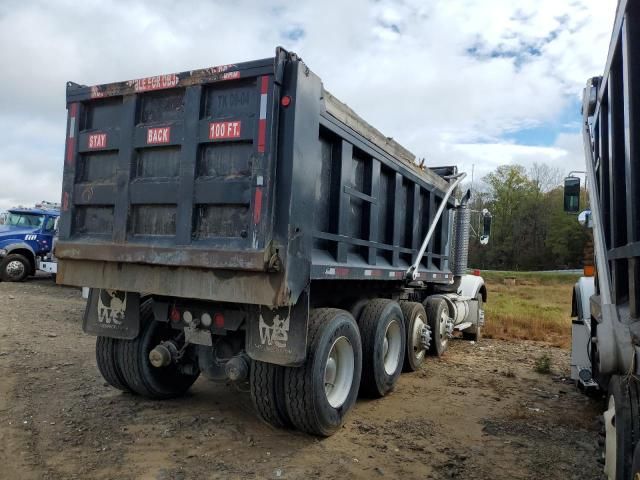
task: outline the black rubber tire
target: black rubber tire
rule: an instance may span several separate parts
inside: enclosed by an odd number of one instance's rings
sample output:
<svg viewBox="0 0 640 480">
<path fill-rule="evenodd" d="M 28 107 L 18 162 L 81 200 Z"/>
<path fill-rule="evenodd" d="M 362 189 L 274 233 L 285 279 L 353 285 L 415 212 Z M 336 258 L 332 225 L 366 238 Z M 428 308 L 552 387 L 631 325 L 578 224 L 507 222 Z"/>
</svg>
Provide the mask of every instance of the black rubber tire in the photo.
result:
<svg viewBox="0 0 640 480">
<path fill-rule="evenodd" d="M 131 391 L 123 376 L 117 361 L 117 344 L 120 340 L 99 336 L 96 339 L 96 362 L 99 370 L 104 380 L 113 387 L 123 391 Z"/>
<path fill-rule="evenodd" d="M 417 347 L 420 347 L 413 344 L 412 334 L 415 322 L 418 317 L 422 316 L 424 322 L 427 323 L 427 314 L 422 304 L 416 302 L 402 301 L 401 300 L 400 305 L 404 318 L 406 333 L 405 359 L 404 360 L 403 371 L 408 372 L 416 371 L 420 369 L 426 358 L 426 353 L 420 358 L 416 358 L 415 352 Z"/>
<path fill-rule="evenodd" d="M 13 282 L 21 282 L 25 280 L 29 275 L 32 270 L 32 266 L 28 259 L 22 255 L 18 254 L 10 254 L 4 257 L 0 263 L 0 278 L 2 281 Z M 22 263 L 24 267 L 23 273 L 17 277 L 13 277 L 8 274 L 6 270 L 8 264 L 13 261 L 18 261 Z"/>
<path fill-rule="evenodd" d="M 448 347 L 449 341 L 445 334 L 441 334 L 440 321 L 443 310 L 448 312 L 448 307 L 444 299 L 436 297 L 434 298 L 428 298 L 425 302 L 425 307 L 429 324 L 432 332 L 432 338 L 429 353 L 436 356 L 441 357 L 446 351 Z"/>
<path fill-rule="evenodd" d="M 362 378 L 359 392 L 364 396 L 375 398 L 381 398 L 393 390 L 402 371 L 405 356 L 406 344 L 406 329 L 402 310 L 397 302 L 387 299 L 376 299 L 369 302 L 360 315 L 358 323 L 362 340 L 363 358 Z M 394 320 L 399 321 L 401 332 L 401 344 L 397 368 L 389 375 L 385 370 L 383 352 L 384 339 L 388 326 Z"/>
<path fill-rule="evenodd" d="M 340 428 L 357 399 L 362 367 L 362 345 L 357 325 L 351 314 L 344 310 L 328 308 L 313 309 L 309 316 L 307 340 L 307 359 L 303 367 L 285 368 L 285 398 L 287 410 L 292 423 L 299 430 L 319 436 L 330 436 Z M 354 355 L 354 364 L 353 381 L 346 399 L 340 407 L 336 408 L 330 405 L 325 393 L 324 377 L 327 360 L 334 342 L 341 336 L 346 337 L 352 346 Z"/>
<path fill-rule="evenodd" d="M 609 395 L 614 397 L 615 405 L 616 447 L 616 480 L 627 480 L 632 479 L 632 466 L 635 446 L 639 444 L 640 436 L 640 382 L 630 377 L 622 377 L 615 374 L 610 380 L 608 389 Z"/>
<path fill-rule="evenodd" d="M 258 361 L 252 361 L 250 375 L 250 390 L 252 401 L 259 417 L 267 423 L 277 428 L 284 428 L 293 426 L 287 412 L 286 407 L 284 384 L 284 379 L 285 367 Z"/>
<path fill-rule="evenodd" d="M 634 480 L 640 480 L 640 441 L 636 445 L 634 454 L 632 462 L 631 478 Z"/>
<path fill-rule="evenodd" d="M 475 341 L 477 342 L 481 340 L 482 336 L 482 327 L 477 325 L 468 328 L 462 332 L 464 339 L 469 340 Z M 478 304 L 479 311 L 483 309 L 483 301 L 482 294 L 478 293 L 476 297 Z"/>
<path fill-rule="evenodd" d="M 140 314 L 141 328 L 138 337 L 133 340 L 122 340 L 118 342 L 117 355 L 119 365 L 126 383 L 133 392 L 151 399 L 167 399 L 181 396 L 189 389 L 199 376 L 199 372 L 191 375 L 185 374 L 179 371 L 178 366 L 173 364 L 160 368 L 153 367 L 149 360 L 149 352 L 162 341 L 175 336 L 175 332 L 168 323 L 155 321 L 151 307 L 151 301 L 146 301 L 141 304 Z"/>
</svg>

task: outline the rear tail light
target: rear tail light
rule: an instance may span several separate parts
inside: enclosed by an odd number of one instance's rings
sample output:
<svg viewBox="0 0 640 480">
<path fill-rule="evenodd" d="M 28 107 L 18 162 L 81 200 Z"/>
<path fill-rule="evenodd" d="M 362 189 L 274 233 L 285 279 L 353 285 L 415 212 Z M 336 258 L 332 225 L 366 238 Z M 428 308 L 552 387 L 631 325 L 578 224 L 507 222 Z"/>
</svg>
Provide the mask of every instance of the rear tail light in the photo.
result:
<svg viewBox="0 0 640 480">
<path fill-rule="evenodd" d="M 290 96 L 288 95 L 286 95 L 281 98 L 281 103 L 282 107 L 288 107 L 291 103 L 292 100 Z"/>
<path fill-rule="evenodd" d="M 216 328 L 224 328 L 225 321 L 222 313 L 216 313 L 214 316 L 214 323 Z"/>
<path fill-rule="evenodd" d="M 180 321 L 180 313 L 176 307 L 175 306 L 171 308 L 170 313 L 170 317 L 171 321 L 176 322 Z"/>
<path fill-rule="evenodd" d="M 481 276 L 481 271 L 478 269 L 476 269 L 473 271 L 473 275 L 476 276 Z"/>
</svg>

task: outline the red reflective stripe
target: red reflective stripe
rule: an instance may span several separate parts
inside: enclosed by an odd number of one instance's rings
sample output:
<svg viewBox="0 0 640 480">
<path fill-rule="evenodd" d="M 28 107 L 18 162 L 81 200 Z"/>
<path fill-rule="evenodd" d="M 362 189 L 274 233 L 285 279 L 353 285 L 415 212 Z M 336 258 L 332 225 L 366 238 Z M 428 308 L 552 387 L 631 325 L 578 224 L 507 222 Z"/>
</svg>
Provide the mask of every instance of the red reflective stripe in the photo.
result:
<svg viewBox="0 0 640 480">
<path fill-rule="evenodd" d="M 71 104 L 69 108 L 69 131 L 67 131 L 66 152 L 65 162 L 70 165 L 73 163 L 74 156 L 75 150 L 75 131 L 77 119 L 78 104 L 77 102 Z"/>
<path fill-rule="evenodd" d="M 63 211 L 67 211 L 69 207 L 69 196 L 68 192 L 64 191 L 62 195 L 62 209 Z"/>
<path fill-rule="evenodd" d="M 269 78 L 268 76 L 262 76 L 261 79 L 261 94 L 266 94 L 268 90 Z"/>
<path fill-rule="evenodd" d="M 336 268 L 335 271 L 338 276 L 347 276 L 349 273 L 349 269 L 347 268 Z"/>
<path fill-rule="evenodd" d="M 74 153 L 74 138 L 68 138 L 66 142 L 66 163 L 70 165 L 73 163 Z"/>
<path fill-rule="evenodd" d="M 261 218 L 262 202 L 262 198 L 263 196 L 262 192 L 262 188 L 256 187 L 255 193 L 254 204 L 254 224 L 258 224 Z"/>
<path fill-rule="evenodd" d="M 262 153 L 265 151 L 266 135 L 266 119 L 262 119 L 260 120 L 259 120 L 258 143 L 257 148 L 258 152 Z"/>
</svg>

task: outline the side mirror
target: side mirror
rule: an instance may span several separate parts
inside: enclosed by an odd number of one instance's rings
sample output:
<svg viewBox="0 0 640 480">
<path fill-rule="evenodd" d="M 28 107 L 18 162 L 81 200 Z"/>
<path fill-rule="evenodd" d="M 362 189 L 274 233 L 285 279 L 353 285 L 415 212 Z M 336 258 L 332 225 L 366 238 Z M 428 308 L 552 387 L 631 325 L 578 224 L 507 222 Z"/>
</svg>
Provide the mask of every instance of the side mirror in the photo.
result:
<svg viewBox="0 0 640 480">
<path fill-rule="evenodd" d="M 481 245 L 488 245 L 491 231 L 492 215 L 487 209 L 483 209 L 482 214 L 482 231 L 480 237 L 480 241 Z"/>
<path fill-rule="evenodd" d="M 578 213 L 580 208 L 580 179 L 577 177 L 567 177 L 564 181 L 564 211 L 568 213 Z"/>
<path fill-rule="evenodd" d="M 583 227 L 587 228 L 591 228 L 593 227 L 592 222 L 591 211 L 589 210 L 583 210 L 578 216 L 578 221 Z"/>
</svg>

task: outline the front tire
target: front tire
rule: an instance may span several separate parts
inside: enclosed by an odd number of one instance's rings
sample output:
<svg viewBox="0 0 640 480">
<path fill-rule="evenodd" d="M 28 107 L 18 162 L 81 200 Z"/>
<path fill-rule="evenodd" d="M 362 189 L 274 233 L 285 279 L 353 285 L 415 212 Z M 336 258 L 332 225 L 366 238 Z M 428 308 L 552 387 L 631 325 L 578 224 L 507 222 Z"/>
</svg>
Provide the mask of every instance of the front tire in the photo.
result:
<svg viewBox="0 0 640 480">
<path fill-rule="evenodd" d="M 632 465 L 632 471 L 631 475 L 633 480 L 639 480 L 640 478 L 640 444 L 639 442 L 636 446 L 635 451 L 633 458 Z"/>
<path fill-rule="evenodd" d="M 362 365 L 362 346 L 357 324 L 350 313 L 343 310 L 323 308 L 314 310 L 309 314 L 308 335 L 308 352 L 305 365 L 295 368 L 285 368 L 285 398 L 288 414 L 294 426 L 301 431 L 321 436 L 329 436 L 336 432 L 343 423 L 347 414 L 356 402 L 360 380 Z"/>
<path fill-rule="evenodd" d="M 362 312 L 358 321 L 362 338 L 363 352 L 363 370 L 360 390 L 365 396 L 374 397 L 382 397 L 392 391 L 402 371 L 405 354 L 406 342 L 406 332 L 403 313 L 398 303 L 387 299 L 377 299 L 369 302 Z"/>
<path fill-rule="evenodd" d="M 0 263 L 0 277 L 3 281 L 14 282 L 20 282 L 25 280 L 28 276 L 31 269 L 31 265 L 28 259 L 22 255 L 18 254 L 8 254 Z"/>
<path fill-rule="evenodd" d="M 479 324 L 470 327 L 462 332 L 464 339 L 475 341 L 480 341 L 482 337 L 482 328 Z M 482 295 L 483 294 L 479 293 L 475 296 L 478 303 L 478 316 L 480 316 L 483 311 L 483 300 Z"/>
<path fill-rule="evenodd" d="M 169 340 L 177 335 L 177 331 L 173 330 L 168 323 L 155 321 L 151 307 L 151 302 L 147 301 L 142 304 L 140 311 L 141 330 L 137 338 L 133 340 L 120 340 L 117 348 L 118 361 L 124 380 L 133 392 L 151 399 L 164 399 L 173 398 L 183 395 L 189 389 L 199 376 L 199 372 L 192 374 L 183 373 L 177 364 L 173 363 L 164 367 L 157 368 L 150 363 L 149 356 L 150 351 L 163 341 Z"/>
<path fill-rule="evenodd" d="M 616 375 L 611 378 L 609 385 L 608 408 L 604 413 L 605 447 L 605 472 L 610 480 L 628 480 L 632 478 L 632 465 L 634 453 L 634 448 L 640 437 L 640 415 L 638 410 L 640 406 L 640 383 L 631 377 L 623 377 Z"/>
</svg>

